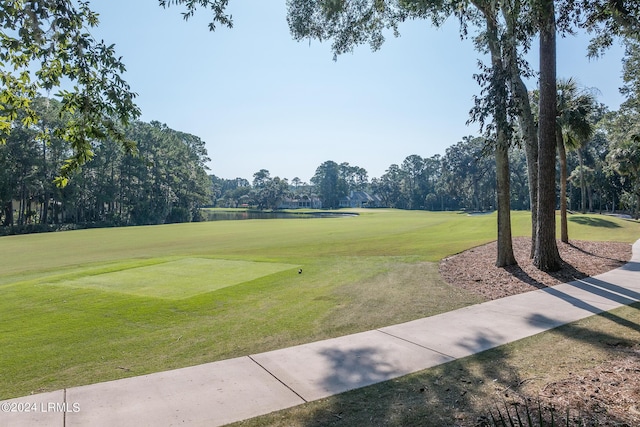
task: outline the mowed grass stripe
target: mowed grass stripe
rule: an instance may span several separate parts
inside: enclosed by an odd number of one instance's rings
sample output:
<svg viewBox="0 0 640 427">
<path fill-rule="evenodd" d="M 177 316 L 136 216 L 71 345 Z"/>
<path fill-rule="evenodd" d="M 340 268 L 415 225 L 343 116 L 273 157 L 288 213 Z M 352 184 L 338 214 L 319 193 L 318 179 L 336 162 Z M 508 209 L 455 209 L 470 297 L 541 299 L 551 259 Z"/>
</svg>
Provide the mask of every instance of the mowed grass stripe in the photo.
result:
<svg viewBox="0 0 640 427">
<path fill-rule="evenodd" d="M 495 218 L 472 218 L 454 213 L 432 213 L 417 211 L 378 210 L 374 211 L 361 210 L 358 217 L 298 220 L 263 220 L 229 221 L 83 230 L 65 232 L 3 237 L 0 246 L 0 257 L 4 265 L 0 277 L 13 274 L 23 276 L 25 272 L 42 271 L 56 271 L 62 268 L 112 261 L 177 256 L 209 256 L 228 259 L 250 259 L 254 261 L 322 256 L 349 255 L 361 253 L 368 255 L 403 255 L 407 253 L 405 245 L 417 242 L 423 255 L 434 261 L 448 255 L 449 249 L 431 245 L 422 245 L 426 234 L 441 233 L 466 244 L 470 222 L 475 224 L 472 233 L 478 244 L 492 240 Z M 464 250 L 465 244 L 458 243 L 453 250 Z M 398 235 L 412 236 L 398 242 Z"/>
<path fill-rule="evenodd" d="M 52 285 L 94 289 L 104 291 L 117 292 L 146 297 L 173 299 L 181 299 L 239 284 L 282 271 L 288 270 L 298 267 L 291 264 L 241 261 L 233 261 L 217 259 L 193 258 L 185 258 L 176 260 L 164 262 L 153 265 L 126 269 L 119 271 L 87 276 L 78 279 L 45 283 Z"/>
</svg>

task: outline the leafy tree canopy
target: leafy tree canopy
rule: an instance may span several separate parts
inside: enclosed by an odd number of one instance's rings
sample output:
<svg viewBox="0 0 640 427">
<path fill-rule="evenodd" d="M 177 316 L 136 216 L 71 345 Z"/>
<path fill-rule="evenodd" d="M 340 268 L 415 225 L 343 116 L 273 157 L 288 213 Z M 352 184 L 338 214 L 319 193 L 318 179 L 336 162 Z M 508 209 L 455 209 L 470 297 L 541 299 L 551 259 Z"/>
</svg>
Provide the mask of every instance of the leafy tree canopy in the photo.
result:
<svg viewBox="0 0 640 427">
<path fill-rule="evenodd" d="M 40 118 L 31 103 L 40 91 L 50 92 L 56 90 L 55 96 L 61 101 L 62 113 L 71 113 L 71 118 L 66 124 L 55 129 L 55 135 L 71 143 L 73 154 L 62 168 L 62 184 L 69 173 L 92 157 L 91 141 L 112 138 L 120 142 L 130 152 L 135 146 L 126 139 L 122 126 L 139 116 L 140 112 L 134 101 L 136 95 L 122 77 L 125 67 L 120 58 L 116 56 L 114 46 L 93 38 L 89 30 L 98 25 L 98 15 L 92 11 L 87 1 L 55 0 L 6 0 L 0 9 L 0 139 L 5 142 L 16 120 L 21 120 L 24 126 L 36 125 Z M 47 136 L 42 133 L 39 137 L 46 140 Z"/>
<path fill-rule="evenodd" d="M 212 20 L 209 24 L 209 28 L 212 32 L 216 29 L 216 25 L 220 24 L 229 28 L 233 26 L 232 16 L 226 13 L 226 9 L 228 5 L 228 0 L 159 0 L 159 5 L 166 8 L 175 5 L 182 5 L 185 7 L 186 11 L 182 13 L 184 19 L 187 20 L 192 17 L 199 6 L 201 7 L 208 8 L 213 14 Z"/>
</svg>

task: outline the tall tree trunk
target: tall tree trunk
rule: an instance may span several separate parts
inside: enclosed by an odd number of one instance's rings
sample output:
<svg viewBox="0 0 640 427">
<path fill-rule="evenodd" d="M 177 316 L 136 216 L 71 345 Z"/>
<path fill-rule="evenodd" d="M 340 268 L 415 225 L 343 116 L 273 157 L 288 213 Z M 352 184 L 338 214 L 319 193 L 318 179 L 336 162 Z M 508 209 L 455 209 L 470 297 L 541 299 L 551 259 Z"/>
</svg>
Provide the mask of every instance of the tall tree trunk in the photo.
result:
<svg viewBox="0 0 640 427">
<path fill-rule="evenodd" d="M 42 140 L 42 160 L 43 164 L 42 171 L 42 183 L 43 199 L 41 215 L 41 224 L 48 224 L 49 197 L 48 189 L 49 185 L 48 180 L 48 169 L 46 147 L 46 142 Z"/>
<path fill-rule="evenodd" d="M 538 136 L 534 116 L 532 112 L 528 90 L 521 76 L 521 71 L 518 61 L 518 51 L 517 28 L 520 9 L 520 1 L 515 1 L 510 6 L 504 1 L 501 6 L 502 13 L 507 28 L 506 59 L 506 66 L 510 75 L 511 89 L 514 99 L 520 112 L 518 116 L 519 125 L 524 142 L 528 173 L 528 181 L 531 216 L 531 243 L 530 258 L 534 258 L 537 225 L 538 189 Z"/>
<path fill-rule="evenodd" d="M 499 131 L 497 145 L 495 154 L 496 160 L 498 216 L 498 247 L 496 265 L 498 267 L 503 267 L 517 264 L 513 251 L 512 242 L 512 236 L 510 214 L 510 173 L 508 151 L 508 140 L 504 132 Z"/>
<path fill-rule="evenodd" d="M 553 0 L 540 0 L 540 88 L 539 139 L 538 208 L 537 229 L 535 253 L 533 260 L 534 265 L 541 270 L 549 272 L 556 271 L 561 268 L 562 262 L 557 246 L 556 237 L 555 200 L 556 202 L 555 181 L 556 127 L 557 98 L 556 89 L 556 37 L 555 10 Z"/>
<path fill-rule="evenodd" d="M 493 117 L 496 127 L 497 137 L 495 154 L 496 162 L 496 174 L 498 217 L 497 255 L 496 266 L 501 267 L 517 264 L 513 251 L 510 215 L 510 176 L 508 152 L 510 135 L 510 125 L 507 115 L 508 93 L 507 85 L 510 79 L 508 79 L 503 59 L 503 54 L 500 44 L 498 33 L 497 15 L 499 11 L 496 7 L 477 1 L 473 2 L 484 15 L 487 27 L 487 42 L 491 56 L 493 77 L 491 85 L 495 85 L 493 104 Z"/>
<path fill-rule="evenodd" d="M 5 204 L 4 209 L 5 213 L 4 217 L 3 226 L 13 226 L 13 204 L 12 200 L 10 200 Z"/>
<path fill-rule="evenodd" d="M 527 164 L 531 217 L 531 243 L 530 258 L 534 258 L 537 229 L 538 201 L 538 137 L 534 117 L 532 111 L 527 89 L 519 74 L 519 69 L 517 79 L 512 89 L 513 90 L 520 110 L 519 123 L 523 138 L 525 142 L 525 151 Z M 512 77 L 514 79 L 516 70 L 512 70 Z"/>
<path fill-rule="evenodd" d="M 579 162 L 580 169 L 579 172 L 580 179 L 581 195 L 581 210 L 582 214 L 586 214 L 586 185 L 584 175 L 584 163 L 583 158 L 581 152 L 581 147 L 577 151 Z"/>
<path fill-rule="evenodd" d="M 23 167 L 23 174 L 21 180 L 20 200 L 19 204 L 18 219 L 18 225 L 21 226 L 25 224 L 26 200 L 26 186 L 24 181 L 26 173 L 25 169 Z"/>
<path fill-rule="evenodd" d="M 561 129 L 557 129 L 556 136 L 556 142 L 560 163 L 560 172 L 561 176 L 560 181 L 560 203 L 561 225 L 561 241 L 565 243 L 569 242 L 568 233 L 567 208 L 567 163 L 566 150 Z"/>
</svg>

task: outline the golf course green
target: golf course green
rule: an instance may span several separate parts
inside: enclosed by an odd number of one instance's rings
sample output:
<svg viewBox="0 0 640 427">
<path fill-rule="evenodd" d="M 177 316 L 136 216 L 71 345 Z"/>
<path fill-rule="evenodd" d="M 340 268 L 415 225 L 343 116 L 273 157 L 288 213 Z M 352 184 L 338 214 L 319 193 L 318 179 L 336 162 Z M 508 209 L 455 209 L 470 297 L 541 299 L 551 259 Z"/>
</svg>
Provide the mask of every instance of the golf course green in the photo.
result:
<svg viewBox="0 0 640 427">
<path fill-rule="evenodd" d="M 0 400 L 30 394 L 209 362 L 347 334 L 428 316 L 481 302 L 481 298 L 445 284 L 439 276 L 437 263 L 441 258 L 496 239 L 496 214 L 471 216 L 462 213 L 382 210 L 350 210 L 359 216 L 336 218 L 224 221 L 124 228 L 110 228 L 0 237 L 0 318 Z M 604 240 L 632 242 L 640 238 L 640 223 L 599 215 L 572 215 L 569 224 L 570 238 L 578 240 Z M 526 212 L 514 212 L 512 220 L 515 237 L 528 235 L 531 216 Z"/>
</svg>

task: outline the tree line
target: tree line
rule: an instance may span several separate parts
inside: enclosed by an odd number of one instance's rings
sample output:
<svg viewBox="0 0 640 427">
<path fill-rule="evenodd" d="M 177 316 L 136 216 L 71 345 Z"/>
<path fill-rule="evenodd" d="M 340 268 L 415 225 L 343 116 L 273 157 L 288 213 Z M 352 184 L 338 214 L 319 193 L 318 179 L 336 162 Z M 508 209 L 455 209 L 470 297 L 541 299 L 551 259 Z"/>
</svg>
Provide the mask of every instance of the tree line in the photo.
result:
<svg viewBox="0 0 640 427">
<path fill-rule="evenodd" d="M 127 152 L 118 141 L 111 139 L 91 143 L 89 156 L 82 168 L 70 170 L 66 186 L 56 185 L 56 178 L 74 153 L 71 143 L 53 132 L 56 127 L 70 120 L 69 113 L 63 113 L 59 101 L 38 96 L 31 105 L 40 117 L 38 121 L 28 126 L 18 120 L 4 144 L 0 146 L 0 224 L 6 227 L 37 229 L 59 228 L 61 224 L 128 225 L 155 224 L 196 220 L 200 217 L 198 207 L 210 203 L 211 187 L 206 167 L 208 159 L 204 143 L 199 137 L 171 129 L 158 122 L 147 123 L 135 121 L 122 130 L 123 136 L 136 144 L 133 152 Z"/>
<path fill-rule="evenodd" d="M 329 160 L 319 165 L 309 184 L 296 177 L 292 179 L 271 177 L 269 170 L 262 169 L 254 174 L 252 182 L 244 178 L 226 179 L 211 175 L 214 207 L 249 207 L 275 209 L 287 198 L 319 198 L 325 208 L 335 208 L 353 191 L 364 191 L 379 197 L 377 207 L 384 207 L 414 210 L 449 211 L 495 211 L 497 204 L 496 165 L 491 152 L 487 150 L 487 138 L 468 136 L 448 148 L 444 154 L 425 157 L 415 154 L 407 156 L 401 164 L 391 164 L 382 176 L 370 178 L 365 168 Z M 574 212 L 625 213 L 639 217 L 640 156 L 628 155 L 631 149 L 640 154 L 640 140 L 633 145 L 627 137 L 628 130 L 625 125 L 630 119 L 624 110 L 612 112 L 588 94 L 582 94 L 573 99 L 559 99 L 559 103 L 572 104 L 585 101 L 579 98 L 585 97 L 591 101 L 585 119 L 590 129 L 588 138 L 577 143 L 569 124 L 558 124 L 566 142 L 566 195 L 567 209 Z M 527 163 L 525 149 L 516 145 L 509 149 L 510 177 L 510 203 L 513 210 L 531 210 Z M 560 207 L 562 182 L 561 163 L 556 163 L 556 206 Z"/>
<path fill-rule="evenodd" d="M 367 169 L 344 162 L 327 161 L 319 165 L 309 183 L 272 176 L 266 168 L 256 172 L 251 183 L 243 178 L 225 179 L 207 175 L 206 163 L 209 159 L 203 141 L 196 136 L 173 130 L 157 122 L 134 122 L 124 134 L 135 143 L 137 154 L 127 153 L 118 142 L 110 140 L 92 145 L 92 159 L 71 175 L 68 186 L 55 186 L 55 178 L 71 152 L 70 143 L 52 133 L 58 122 L 67 120 L 56 100 L 38 96 L 33 104 L 41 119 L 33 126 L 18 124 L 0 150 L 0 223 L 4 226 L 75 224 L 132 225 L 199 220 L 199 208 L 203 206 L 250 206 L 262 209 L 277 209 L 285 199 L 320 199 L 324 208 L 338 208 L 341 200 L 354 191 L 366 191 L 379 197 L 377 206 L 404 209 L 483 211 L 497 209 L 496 167 L 485 137 L 466 137 L 446 150 L 445 154 L 425 157 L 415 154 L 407 156 L 401 164 L 391 164 L 383 175 L 369 179 Z M 619 111 L 610 112 L 587 91 L 579 89 L 572 80 L 561 81 L 558 99 L 559 116 L 558 125 L 559 137 L 568 151 L 564 164 L 558 162 L 557 169 L 565 168 L 567 173 L 556 173 L 557 206 L 565 199 L 569 210 L 585 212 L 626 211 L 637 217 L 640 213 L 640 140 L 633 131 L 637 128 L 638 103 L 635 88 L 640 77 L 640 48 L 630 44 L 624 63 L 627 100 Z M 522 147 L 512 146 L 509 151 L 511 192 L 510 201 L 512 209 L 531 210 L 526 152 Z M 562 193 L 563 179 L 568 185 L 566 193 Z"/>
</svg>

